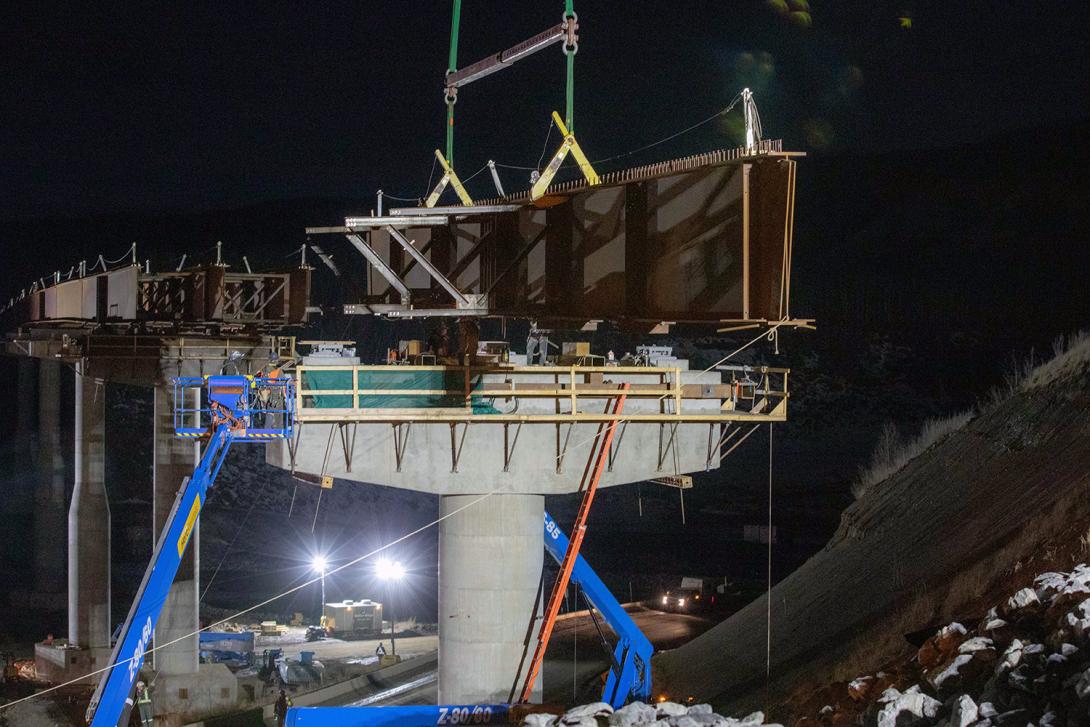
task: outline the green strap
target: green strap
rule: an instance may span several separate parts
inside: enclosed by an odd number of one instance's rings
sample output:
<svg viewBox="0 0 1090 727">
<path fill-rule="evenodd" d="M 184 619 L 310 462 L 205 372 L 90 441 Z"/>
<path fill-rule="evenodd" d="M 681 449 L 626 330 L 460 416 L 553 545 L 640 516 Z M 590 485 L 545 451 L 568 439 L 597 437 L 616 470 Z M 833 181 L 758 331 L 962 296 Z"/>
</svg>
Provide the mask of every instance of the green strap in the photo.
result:
<svg viewBox="0 0 1090 727">
<path fill-rule="evenodd" d="M 566 108 L 565 121 L 570 133 L 574 133 L 573 113 L 574 101 L 574 53 L 566 53 Z M 565 0 L 565 18 L 570 18 L 574 17 L 574 0 Z"/>
<path fill-rule="evenodd" d="M 453 0 L 453 8 L 448 67 L 448 71 L 452 73 L 457 70 L 458 39 L 460 23 L 461 0 Z M 446 157 L 448 164 L 453 165 L 453 140 L 454 118 L 454 102 L 448 99 L 447 106 L 446 137 Z"/>
</svg>

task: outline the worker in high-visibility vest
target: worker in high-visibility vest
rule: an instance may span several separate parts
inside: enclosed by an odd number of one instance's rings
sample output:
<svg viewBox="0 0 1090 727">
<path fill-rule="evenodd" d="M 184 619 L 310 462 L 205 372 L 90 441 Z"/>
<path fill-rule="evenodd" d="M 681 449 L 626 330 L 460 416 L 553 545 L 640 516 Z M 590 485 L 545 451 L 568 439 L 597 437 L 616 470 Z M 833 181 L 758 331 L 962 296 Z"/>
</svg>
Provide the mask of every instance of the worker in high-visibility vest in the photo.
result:
<svg viewBox="0 0 1090 727">
<path fill-rule="evenodd" d="M 136 703 L 142 727 L 150 727 L 154 724 L 150 694 L 148 687 L 143 681 L 138 681 L 136 688 Z"/>
</svg>

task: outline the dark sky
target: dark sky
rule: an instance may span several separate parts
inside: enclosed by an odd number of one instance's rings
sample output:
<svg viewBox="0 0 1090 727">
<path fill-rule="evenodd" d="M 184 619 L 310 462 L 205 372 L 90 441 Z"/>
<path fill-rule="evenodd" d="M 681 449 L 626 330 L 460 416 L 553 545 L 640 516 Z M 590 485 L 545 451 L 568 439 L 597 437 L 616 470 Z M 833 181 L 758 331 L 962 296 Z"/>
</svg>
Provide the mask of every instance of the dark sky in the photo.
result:
<svg viewBox="0 0 1090 727">
<path fill-rule="evenodd" d="M 422 194 L 445 127 L 441 85 L 448 47 L 450 2 L 226 3 L 26 3 L 16 16 L 0 17 L 0 217 L 29 216 L 70 212 L 228 207 L 268 199 L 321 196 L 372 198 L 377 187 L 405 197 Z M 713 2 L 582 0 L 575 4 L 582 24 L 577 73 L 577 134 L 592 159 L 613 155 L 661 138 L 715 113 L 746 84 L 754 89 L 767 135 L 806 151 L 931 147 L 961 143 L 1019 128 L 1057 125 L 1089 117 L 1086 35 L 1090 3 L 892 2 L 837 1 L 765 0 Z M 535 165 L 541 153 L 550 109 L 563 109 L 563 59 L 555 47 L 463 90 L 458 105 L 456 164 L 465 178 L 490 158 L 508 164 Z M 465 0 L 460 53 L 462 65 L 513 44 L 559 21 L 562 1 Z M 737 113 L 631 160 L 635 163 L 737 143 Z M 525 172 L 507 171 L 509 188 L 523 187 Z M 477 195 L 488 192 L 486 174 L 469 184 Z"/>
</svg>

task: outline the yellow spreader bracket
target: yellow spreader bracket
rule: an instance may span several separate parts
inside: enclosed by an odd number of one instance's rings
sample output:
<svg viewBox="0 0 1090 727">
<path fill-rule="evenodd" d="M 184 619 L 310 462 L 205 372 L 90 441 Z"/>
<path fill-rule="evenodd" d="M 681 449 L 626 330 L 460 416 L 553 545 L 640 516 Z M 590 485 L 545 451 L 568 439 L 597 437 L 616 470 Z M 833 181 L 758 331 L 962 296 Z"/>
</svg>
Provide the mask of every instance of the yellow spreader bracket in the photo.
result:
<svg viewBox="0 0 1090 727">
<path fill-rule="evenodd" d="M 544 195 L 553 179 L 569 152 L 572 154 L 588 184 L 593 185 L 599 184 L 600 178 L 579 145 L 573 133 L 568 130 L 558 113 L 554 111 L 551 117 L 563 136 L 563 141 L 540 176 L 531 189 L 531 200 L 538 200 Z"/>
<path fill-rule="evenodd" d="M 425 201 L 425 207 L 434 207 L 448 184 L 452 185 L 458 197 L 465 206 L 474 206 L 474 202 L 468 194 L 457 175 L 437 148 L 434 153 L 444 172 L 437 184 Z"/>
</svg>

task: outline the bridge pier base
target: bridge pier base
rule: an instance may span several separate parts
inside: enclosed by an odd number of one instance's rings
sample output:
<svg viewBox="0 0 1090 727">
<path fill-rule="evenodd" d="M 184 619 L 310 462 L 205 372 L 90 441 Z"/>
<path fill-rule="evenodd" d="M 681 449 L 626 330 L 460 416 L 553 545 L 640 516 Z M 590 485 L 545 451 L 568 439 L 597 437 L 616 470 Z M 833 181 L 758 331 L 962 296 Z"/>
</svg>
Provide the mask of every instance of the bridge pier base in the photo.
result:
<svg viewBox="0 0 1090 727">
<path fill-rule="evenodd" d="M 104 482 L 105 440 L 104 435 L 105 383 L 84 374 L 84 363 L 76 364 L 74 422 L 74 483 L 68 517 L 68 636 L 70 643 L 80 648 L 79 652 L 63 656 L 64 664 L 56 665 L 78 674 L 88 673 L 107 665 L 111 651 L 110 556 L 110 511 Z M 97 677 L 90 677 L 89 683 L 97 682 Z"/>
<path fill-rule="evenodd" d="M 38 598 L 52 603 L 55 595 L 59 612 L 65 608 L 66 562 L 65 544 L 61 536 L 66 527 L 66 490 L 65 463 L 61 440 L 60 412 L 61 366 L 60 362 L 43 360 L 39 365 L 38 388 L 38 484 L 34 496 L 34 583 Z M 19 359 L 19 391 L 20 423 L 24 418 L 23 408 L 29 410 L 33 397 L 33 375 L 34 361 L 30 359 Z M 24 387 L 30 390 L 30 400 L 26 400 Z"/>
<path fill-rule="evenodd" d="M 480 497 L 473 495 L 441 496 L 441 516 L 453 514 L 439 524 L 439 704 L 503 703 L 518 697 L 521 681 L 515 686 L 516 673 L 526 671 L 536 642 L 541 604 L 535 609 L 542 574 L 544 497 L 540 495 L 498 494 L 458 512 Z M 540 703 L 542 680 L 538 677 L 533 700 Z"/>
</svg>

